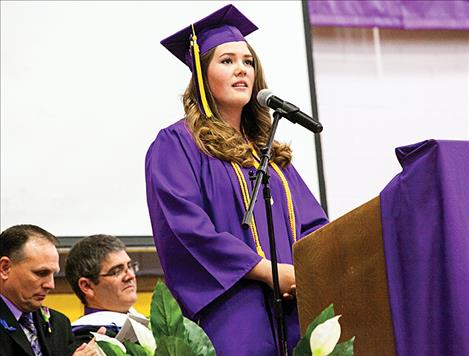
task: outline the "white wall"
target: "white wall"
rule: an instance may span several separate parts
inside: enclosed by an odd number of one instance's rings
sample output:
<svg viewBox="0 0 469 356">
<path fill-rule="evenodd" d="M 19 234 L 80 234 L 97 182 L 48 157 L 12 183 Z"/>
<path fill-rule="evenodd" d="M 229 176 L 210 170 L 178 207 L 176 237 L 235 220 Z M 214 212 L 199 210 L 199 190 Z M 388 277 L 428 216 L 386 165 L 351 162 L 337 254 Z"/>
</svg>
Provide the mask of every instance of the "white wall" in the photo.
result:
<svg viewBox="0 0 469 356">
<path fill-rule="evenodd" d="M 401 168 L 394 154 L 394 148 L 431 138 L 463 140 L 469 139 L 469 31 L 414 31 L 363 29 L 316 28 L 313 32 L 313 47 L 320 118 L 324 126 L 323 146 L 330 218 L 335 218 L 376 196 Z"/>
<path fill-rule="evenodd" d="M 224 1 L 101 1 L 9 1 L 1 3 L 1 137 L 0 226 L 2 230 L 14 224 L 32 222 L 60 236 L 77 236 L 98 233 L 125 235 L 151 235 L 145 198 L 144 157 L 147 149 L 159 129 L 181 118 L 183 114 L 180 98 L 190 78 L 190 71 L 159 44 L 160 40 L 228 3 Z M 247 37 L 262 59 L 270 88 L 279 96 L 290 100 L 308 112 L 310 108 L 301 3 L 288 1 L 261 2 L 257 1 L 234 1 L 235 5 L 261 29 Z M 277 138 L 292 141 L 296 155 L 295 162 L 313 191 L 317 191 L 313 136 L 306 131 L 287 122 L 281 122 Z"/>
<path fill-rule="evenodd" d="M 62 237 L 100 233 L 123 235 L 151 235 L 145 197 L 144 158 L 147 148 L 159 130 L 183 116 L 180 98 L 189 79 L 189 71 L 158 43 L 161 39 L 224 5 L 226 1 L 167 1 L 94 1 L 44 2 L 2 1 L 1 6 L 1 134 L 0 229 L 19 223 L 35 223 Z M 400 168 L 394 154 L 395 147 L 431 138 L 468 140 L 469 133 L 469 32 L 447 31 L 413 31 L 316 28 L 313 33 L 313 49 L 320 118 L 325 128 L 322 135 L 330 217 L 334 219 L 378 194 Z M 262 59 L 270 88 L 279 96 L 310 112 L 301 6 L 300 1 L 234 1 L 235 5 L 261 28 L 248 37 Z M 281 121 L 278 138 L 292 142 L 296 165 L 312 190 L 318 196 L 313 137 L 303 128 Z"/>
</svg>

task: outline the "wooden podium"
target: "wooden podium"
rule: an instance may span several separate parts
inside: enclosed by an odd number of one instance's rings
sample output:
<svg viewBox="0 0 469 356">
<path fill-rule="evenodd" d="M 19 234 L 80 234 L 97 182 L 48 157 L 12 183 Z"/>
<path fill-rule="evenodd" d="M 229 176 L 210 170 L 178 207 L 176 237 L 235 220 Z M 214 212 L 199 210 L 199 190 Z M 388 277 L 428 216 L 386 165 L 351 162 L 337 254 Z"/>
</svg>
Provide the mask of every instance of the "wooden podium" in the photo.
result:
<svg viewBox="0 0 469 356">
<path fill-rule="evenodd" d="M 340 321 L 342 328 L 340 343 L 355 336 L 355 356 L 381 355 L 395 355 L 394 337 L 388 295 L 388 290 L 381 227 L 380 199 L 377 197 L 295 243 L 293 250 L 296 277 L 299 317 L 302 335 L 306 330 L 307 326 L 324 308 L 333 302 L 336 315 L 342 314 Z"/>
</svg>

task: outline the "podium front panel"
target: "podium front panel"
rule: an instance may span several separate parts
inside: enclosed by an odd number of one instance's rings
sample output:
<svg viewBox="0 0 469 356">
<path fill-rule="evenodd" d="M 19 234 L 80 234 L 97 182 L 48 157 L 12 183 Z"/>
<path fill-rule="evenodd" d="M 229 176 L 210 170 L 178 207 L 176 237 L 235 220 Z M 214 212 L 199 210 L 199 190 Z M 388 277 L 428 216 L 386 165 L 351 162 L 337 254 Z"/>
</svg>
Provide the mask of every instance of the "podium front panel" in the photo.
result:
<svg viewBox="0 0 469 356">
<path fill-rule="evenodd" d="M 380 199 L 377 197 L 372 200 L 298 241 L 293 249 L 297 288 L 298 308 L 302 335 L 309 324 L 324 308 L 333 303 L 336 315 L 342 314 L 340 321 L 342 328 L 340 343 L 355 336 L 355 355 L 395 355 L 394 339 L 390 309 L 381 228 Z"/>
</svg>

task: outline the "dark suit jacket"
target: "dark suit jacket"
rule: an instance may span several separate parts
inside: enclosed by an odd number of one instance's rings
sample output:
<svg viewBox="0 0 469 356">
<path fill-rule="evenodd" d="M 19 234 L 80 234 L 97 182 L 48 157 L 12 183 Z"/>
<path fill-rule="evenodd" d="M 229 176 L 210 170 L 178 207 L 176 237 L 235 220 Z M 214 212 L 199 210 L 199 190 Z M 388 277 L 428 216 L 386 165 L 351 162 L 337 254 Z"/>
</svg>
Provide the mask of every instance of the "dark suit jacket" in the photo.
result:
<svg viewBox="0 0 469 356">
<path fill-rule="evenodd" d="M 50 310 L 50 324 L 51 332 L 49 333 L 47 324 L 40 315 L 39 311 L 33 312 L 33 317 L 42 351 L 44 356 L 67 356 L 72 354 L 78 345 L 76 345 L 74 336 L 71 331 L 71 327 L 69 319 L 64 315 L 54 310 Z M 32 349 L 28 340 L 21 327 L 9 309 L 0 297 L 0 354 L 3 356 L 34 356 Z"/>
</svg>

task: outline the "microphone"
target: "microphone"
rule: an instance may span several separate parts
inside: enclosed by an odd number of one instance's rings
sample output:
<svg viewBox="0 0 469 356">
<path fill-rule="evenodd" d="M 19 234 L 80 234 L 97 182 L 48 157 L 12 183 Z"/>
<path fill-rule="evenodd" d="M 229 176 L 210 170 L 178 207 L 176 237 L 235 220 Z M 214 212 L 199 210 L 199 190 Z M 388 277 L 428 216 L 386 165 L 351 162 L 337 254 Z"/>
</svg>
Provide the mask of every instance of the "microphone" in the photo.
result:
<svg viewBox="0 0 469 356">
<path fill-rule="evenodd" d="M 263 106 L 271 108 L 271 109 L 280 111 L 288 120 L 294 123 L 297 123 L 307 129 L 314 133 L 318 133 L 322 131 L 323 127 L 320 123 L 301 111 L 299 108 L 294 105 L 275 96 L 271 90 L 267 89 L 263 89 L 258 92 L 257 97 L 257 102 Z"/>
</svg>

